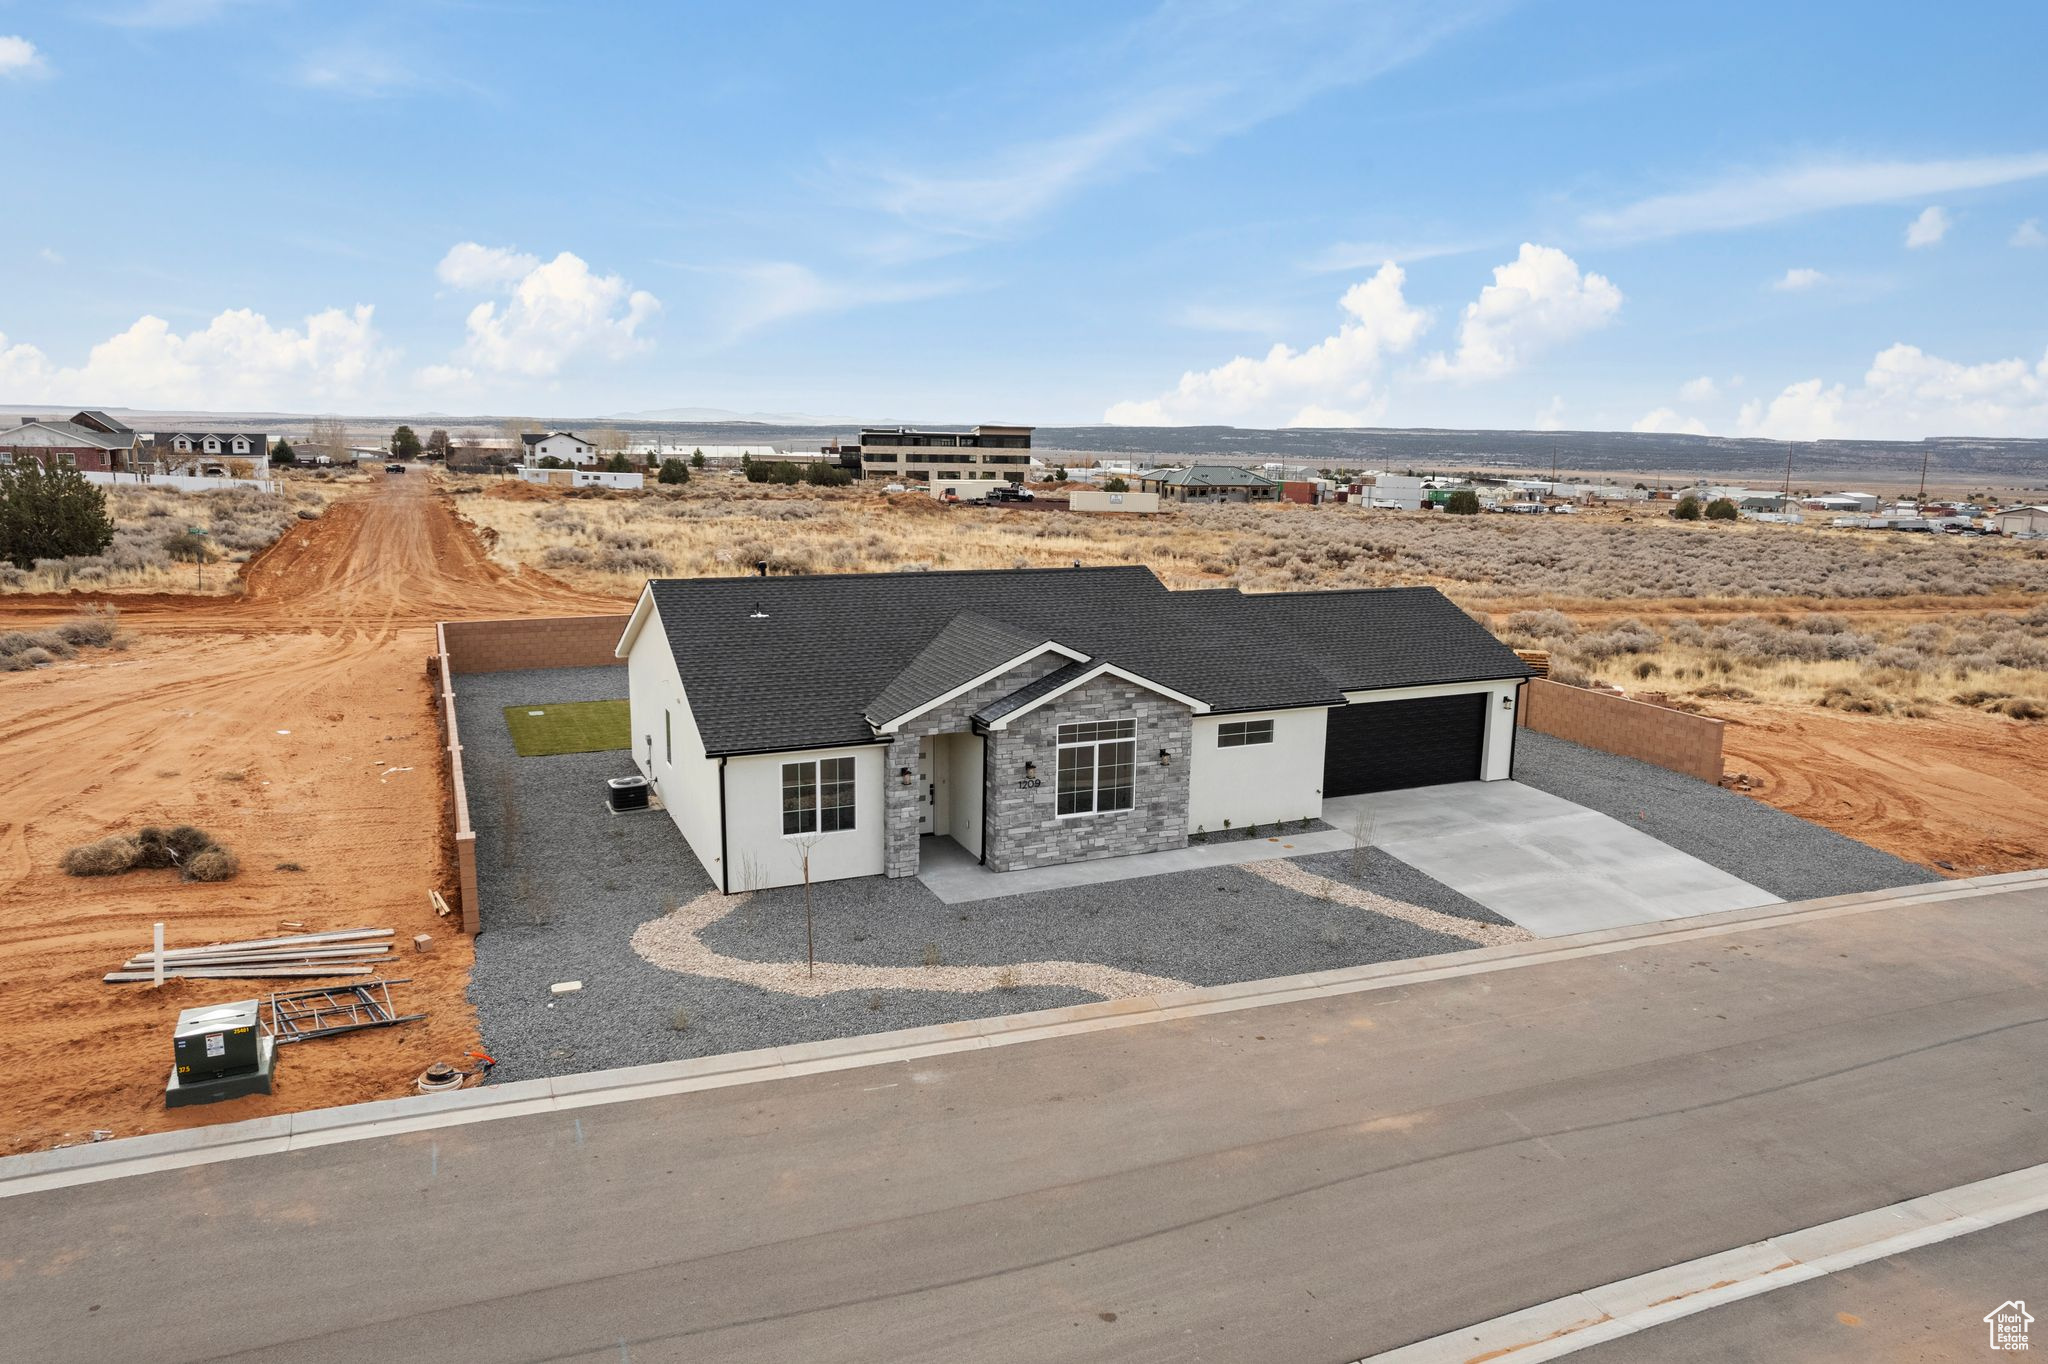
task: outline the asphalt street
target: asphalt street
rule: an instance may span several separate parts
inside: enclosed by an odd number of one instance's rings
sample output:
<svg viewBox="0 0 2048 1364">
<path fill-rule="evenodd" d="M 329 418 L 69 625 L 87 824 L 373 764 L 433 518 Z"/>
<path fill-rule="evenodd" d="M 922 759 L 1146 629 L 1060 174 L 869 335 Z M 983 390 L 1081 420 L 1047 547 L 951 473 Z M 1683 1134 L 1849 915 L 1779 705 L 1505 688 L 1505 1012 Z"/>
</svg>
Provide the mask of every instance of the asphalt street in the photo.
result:
<svg viewBox="0 0 2048 1364">
<path fill-rule="evenodd" d="M 0 1353 L 22 1359 L 479 1360 L 1350 1360 L 1585 1288 L 2047 1160 L 2048 890 L 2030 888 L 1755 928 L 1474 975 L 600 1107 L 394 1135 L 21 1195 L 0 1203 Z"/>
</svg>

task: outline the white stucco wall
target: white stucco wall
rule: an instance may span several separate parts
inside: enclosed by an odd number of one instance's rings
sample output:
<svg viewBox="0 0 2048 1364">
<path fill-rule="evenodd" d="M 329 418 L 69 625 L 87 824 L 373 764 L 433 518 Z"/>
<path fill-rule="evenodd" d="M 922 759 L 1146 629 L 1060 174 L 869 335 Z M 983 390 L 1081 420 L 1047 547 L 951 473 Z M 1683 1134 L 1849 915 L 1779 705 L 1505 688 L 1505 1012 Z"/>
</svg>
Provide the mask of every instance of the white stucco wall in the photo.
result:
<svg viewBox="0 0 2048 1364">
<path fill-rule="evenodd" d="M 1233 826 L 1320 817 L 1327 711 L 1319 708 L 1194 717 L 1193 753 L 1186 756 L 1190 769 L 1189 830 L 1221 831 L 1227 818 Z M 1273 743 L 1219 749 L 1218 729 L 1222 723 L 1270 718 L 1274 723 Z"/>
<path fill-rule="evenodd" d="M 732 757 L 726 767 L 726 836 L 733 891 L 802 884 L 799 842 L 781 833 L 781 768 L 784 763 L 852 755 L 855 760 L 855 828 L 818 835 L 810 852 L 812 882 L 881 874 L 884 869 L 883 836 L 884 804 L 884 748 L 867 746 Z"/>
<path fill-rule="evenodd" d="M 949 804 L 947 833 L 964 849 L 976 856 L 981 855 L 983 826 L 983 739 L 978 734 L 948 735 L 945 747 L 948 769 Z"/>
<path fill-rule="evenodd" d="M 1363 703 L 1482 692 L 1489 695 L 1486 711 L 1486 727 L 1482 753 L 1481 780 L 1504 780 L 1510 776 L 1518 683 L 1515 679 L 1500 681 L 1450 684 L 1346 693 L 1347 702 Z"/>
<path fill-rule="evenodd" d="M 627 667 L 634 764 L 653 782 L 670 816 L 715 883 L 721 878 L 718 761 L 706 757 L 700 735 L 656 608 L 648 603 L 649 617 L 630 650 Z M 665 737 L 664 714 L 669 728 Z"/>
</svg>

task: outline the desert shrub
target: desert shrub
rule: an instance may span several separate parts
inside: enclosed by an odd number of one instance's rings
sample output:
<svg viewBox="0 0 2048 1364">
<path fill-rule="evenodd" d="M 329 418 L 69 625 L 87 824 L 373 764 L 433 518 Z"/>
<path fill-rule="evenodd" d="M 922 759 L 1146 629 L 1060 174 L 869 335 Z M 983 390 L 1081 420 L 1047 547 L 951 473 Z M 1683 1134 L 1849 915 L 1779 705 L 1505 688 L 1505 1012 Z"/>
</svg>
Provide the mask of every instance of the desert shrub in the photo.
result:
<svg viewBox="0 0 2048 1364">
<path fill-rule="evenodd" d="M 1476 492 L 1469 489 L 1457 489 L 1450 493 L 1444 504 L 1444 510 L 1449 514 L 1461 516 L 1473 516 L 1480 512 L 1480 504 Z"/>
<path fill-rule="evenodd" d="M 146 826 L 135 833 L 137 853 L 132 865 L 138 869 L 164 869 L 178 864 L 179 856 L 168 843 L 163 830 L 155 826 Z"/>
<path fill-rule="evenodd" d="M 1700 498 L 1688 493 L 1677 502 L 1670 514 L 1672 518 L 1683 521 L 1699 521 L 1703 515 Z"/>
<path fill-rule="evenodd" d="M 542 554 L 539 565 L 544 569 L 559 569 L 588 566 L 595 557 L 591 549 L 578 545 L 550 545 Z"/>
<path fill-rule="evenodd" d="M 161 548 L 170 559 L 183 563 L 202 563 L 212 557 L 205 538 L 193 529 L 182 529 L 167 533 L 161 542 Z"/>
<path fill-rule="evenodd" d="M 1826 708 L 1857 714 L 1889 714 L 1893 706 L 1888 700 L 1864 688 L 1837 685 L 1826 688 L 1820 697 L 1816 699 L 1816 704 Z"/>
<path fill-rule="evenodd" d="M 663 577 L 672 571 L 672 564 L 668 557 L 650 549 L 627 549 L 611 548 L 601 552 L 593 559 L 593 566 L 600 571 L 618 573 L 644 574 Z"/>
<path fill-rule="evenodd" d="M 172 827 L 164 836 L 164 840 L 180 863 L 188 862 L 199 852 L 217 846 L 210 834 L 189 824 Z"/>
<path fill-rule="evenodd" d="M 680 458 L 666 458 L 661 463 L 657 482 L 666 485 L 681 485 L 689 482 L 689 468 Z"/>
<path fill-rule="evenodd" d="M 1605 659 L 1624 654 L 1635 654 L 1655 651 L 1663 642 L 1662 637 L 1656 630 L 1633 618 L 1617 622 L 1601 633 L 1581 635 L 1571 644 L 1571 652 L 1592 659 Z"/>
<path fill-rule="evenodd" d="M 1739 519 L 1739 511 L 1735 503 L 1729 499 L 1724 497 L 1714 499 L 1705 506 L 1703 514 L 1706 519 L 1720 521 L 1735 521 Z"/>
<path fill-rule="evenodd" d="M 184 879 L 201 882 L 218 882 L 230 879 L 239 873 L 239 861 L 231 851 L 213 844 L 198 851 L 182 864 Z"/>
<path fill-rule="evenodd" d="M 134 868 L 139 852 L 139 845 L 134 838 L 124 835 L 115 835 L 69 849 L 63 855 L 59 865 L 64 872 L 75 877 L 113 876 Z"/>
<path fill-rule="evenodd" d="M 1504 629 L 1508 635 L 1537 640 L 1568 640 L 1580 633 L 1574 622 L 1562 612 L 1552 609 L 1516 611 L 1505 618 Z"/>
<path fill-rule="evenodd" d="M 1925 664 L 1925 658 L 1918 650 L 1898 645 L 1889 645 L 1878 649 L 1871 659 L 1872 663 L 1879 668 L 1908 673 L 1920 671 Z"/>
<path fill-rule="evenodd" d="M 56 632 L 68 643 L 77 647 L 105 647 L 112 643 L 117 633 L 117 612 L 111 608 L 96 606 L 89 606 L 82 615 L 57 627 Z"/>
<path fill-rule="evenodd" d="M 1983 710 L 2018 720 L 2033 721 L 2048 719 L 2048 706 L 2033 698 L 2016 696 L 1996 699 L 1985 704 Z"/>
<path fill-rule="evenodd" d="M 1660 675 L 1663 669 L 1653 660 L 1641 659 L 1632 665 L 1631 672 L 1638 680 L 1646 680 Z"/>
</svg>

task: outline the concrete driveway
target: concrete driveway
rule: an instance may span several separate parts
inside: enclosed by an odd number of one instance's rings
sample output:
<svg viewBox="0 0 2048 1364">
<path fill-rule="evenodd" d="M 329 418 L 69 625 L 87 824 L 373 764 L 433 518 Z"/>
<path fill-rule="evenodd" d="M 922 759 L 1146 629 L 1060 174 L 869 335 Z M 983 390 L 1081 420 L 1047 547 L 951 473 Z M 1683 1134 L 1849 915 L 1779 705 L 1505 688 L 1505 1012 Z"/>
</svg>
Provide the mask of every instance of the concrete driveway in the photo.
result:
<svg viewBox="0 0 2048 1364">
<path fill-rule="evenodd" d="M 1472 782 L 1325 800 L 1323 819 L 1349 834 L 1363 811 L 1372 824 L 1370 841 L 1389 854 L 1543 937 L 1777 903 L 1779 898 L 1674 848 L 1618 820 L 1513 781 Z"/>
</svg>

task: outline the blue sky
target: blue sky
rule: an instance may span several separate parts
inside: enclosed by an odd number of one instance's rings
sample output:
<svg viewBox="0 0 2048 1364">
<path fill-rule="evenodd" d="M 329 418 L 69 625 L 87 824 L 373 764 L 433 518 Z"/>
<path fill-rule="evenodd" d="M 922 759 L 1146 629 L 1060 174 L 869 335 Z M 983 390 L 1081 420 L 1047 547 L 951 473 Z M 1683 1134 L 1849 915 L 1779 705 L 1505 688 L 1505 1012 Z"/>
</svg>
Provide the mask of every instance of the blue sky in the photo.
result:
<svg viewBox="0 0 2048 1364">
<path fill-rule="evenodd" d="M 2036 93 L 2048 8 L 2035 4 L 1344 3 L 705 5 L 244 0 L 0 0 L 0 123 L 9 207 L 0 217 L 0 403 L 582 415 L 685 406 L 929 421 L 1128 421 L 1669 429 L 1782 436 L 2048 433 L 2048 128 Z"/>
</svg>

